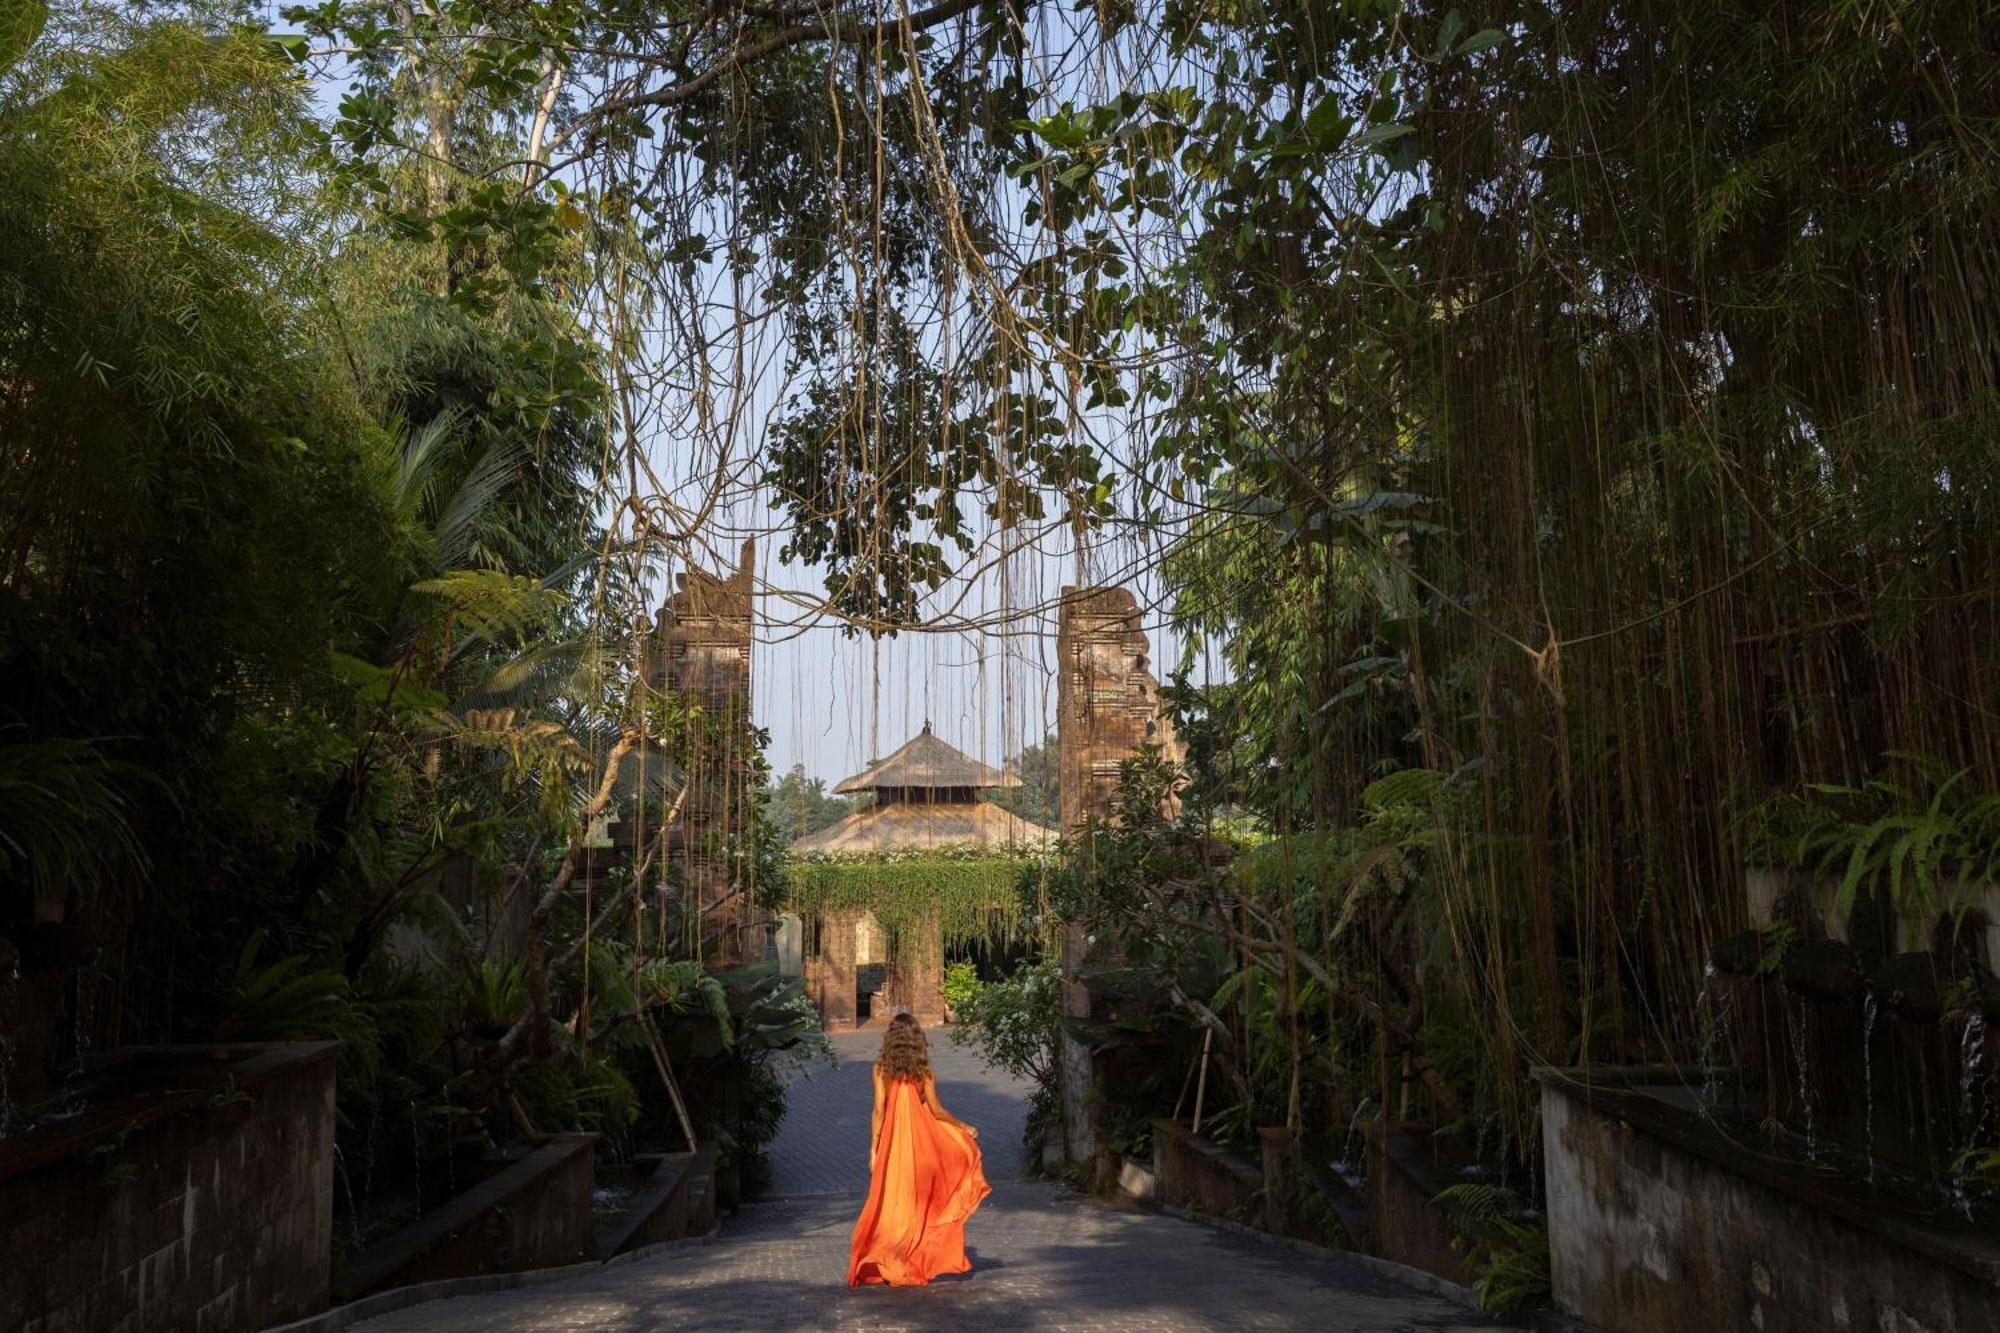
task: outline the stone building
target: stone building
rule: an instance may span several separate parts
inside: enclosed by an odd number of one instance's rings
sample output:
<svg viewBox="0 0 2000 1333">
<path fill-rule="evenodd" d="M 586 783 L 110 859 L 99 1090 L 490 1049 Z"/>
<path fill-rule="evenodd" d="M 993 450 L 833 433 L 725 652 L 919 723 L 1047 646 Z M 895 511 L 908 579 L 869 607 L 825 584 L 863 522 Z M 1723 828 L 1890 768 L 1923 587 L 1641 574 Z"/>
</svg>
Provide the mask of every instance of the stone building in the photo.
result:
<svg viewBox="0 0 2000 1333">
<path fill-rule="evenodd" d="M 984 851 L 996 859 L 1028 854 L 1052 844 L 1055 833 L 981 798 L 982 791 L 1020 786 L 1020 779 L 974 760 L 936 737 L 927 722 L 921 733 L 885 759 L 837 784 L 835 792 L 869 796 L 869 804 L 834 825 L 798 839 L 790 846 L 795 859 L 808 862 L 829 859 L 853 864 L 848 873 L 866 876 L 868 863 L 901 854 L 952 852 L 973 857 Z M 814 1001 L 829 1029 L 851 1026 L 906 1008 L 927 1023 L 942 1021 L 943 933 L 935 924 L 893 938 L 871 911 L 824 910 L 815 921 L 781 925 L 780 932 L 799 931 L 805 940 L 800 963 Z"/>
<path fill-rule="evenodd" d="M 755 542 L 744 540 L 737 569 L 723 577 L 692 566 L 678 577 L 678 586 L 658 612 L 647 678 L 651 684 L 689 697 L 700 706 L 702 718 L 676 758 L 677 772 L 645 771 L 641 755 L 628 762 L 629 780 L 621 782 L 621 801 L 630 811 L 611 833 L 621 853 L 652 837 L 663 819 L 670 824 L 664 850 L 666 868 L 689 910 L 701 913 L 704 961 L 719 968 L 764 957 L 763 931 L 754 926 L 754 892 L 734 882 L 733 855 L 756 820 L 756 750 L 751 721 L 752 598 L 755 573 Z"/>
<path fill-rule="evenodd" d="M 1116 587 L 1064 588 L 1057 632 L 1059 779 L 1063 832 L 1072 835 L 1090 821 L 1111 818 L 1121 765 L 1150 745 L 1177 766 L 1186 756 L 1168 711 L 1163 707 L 1137 600 L 1129 590 Z M 1065 1033 L 1061 1046 L 1064 1154 L 1072 1162 L 1094 1162 L 1102 1182 L 1111 1161 L 1096 1123 L 1101 1101 L 1090 1096 L 1091 1083 L 1111 1076 L 1081 1043 Z M 1091 945 L 1080 928 L 1070 927 L 1062 940 L 1064 1014 L 1084 1020 L 1092 1016 L 1093 996 L 1079 973 L 1086 962 L 1102 964 L 1118 962 Z"/>
</svg>

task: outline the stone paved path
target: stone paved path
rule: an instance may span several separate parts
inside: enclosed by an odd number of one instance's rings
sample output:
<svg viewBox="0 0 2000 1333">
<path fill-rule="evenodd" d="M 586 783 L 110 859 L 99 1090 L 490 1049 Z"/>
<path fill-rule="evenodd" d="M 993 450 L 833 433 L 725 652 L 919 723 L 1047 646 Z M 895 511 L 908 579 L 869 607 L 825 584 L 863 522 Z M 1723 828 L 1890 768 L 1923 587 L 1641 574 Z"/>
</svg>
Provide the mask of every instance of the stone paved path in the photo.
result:
<svg viewBox="0 0 2000 1333">
<path fill-rule="evenodd" d="M 1019 1144 L 1025 1106 L 1021 1090 L 936 1033 L 932 1044 L 942 1097 L 952 1110 L 978 1126 L 994 1193 L 967 1228 L 974 1273 L 919 1289 L 846 1289 L 844 1275 L 850 1229 L 866 1185 L 868 1066 L 880 1037 L 865 1032 L 837 1038 L 843 1064 L 795 1085 L 783 1131 L 773 1149 L 774 1197 L 747 1205 L 713 1246 L 686 1249 L 542 1287 L 429 1303 L 358 1324 L 367 1333 L 427 1333 L 534 1330 L 807 1329 L 1144 1330 L 1305 1329 L 1360 1333 L 1467 1333 L 1496 1326 L 1449 1302 L 1402 1287 L 1355 1264 L 1152 1213 L 1118 1209 L 1027 1177 Z"/>
<path fill-rule="evenodd" d="M 791 1086 L 786 1118 L 770 1151 L 775 1196 L 865 1193 L 868 1186 L 867 1140 L 871 1105 L 871 1068 L 880 1046 L 880 1031 L 865 1031 L 836 1034 L 832 1039 L 839 1063 L 830 1069 L 823 1063 L 811 1065 Z M 932 1062 L 946 1107 L 978 1128 L 988 1181 L 1018 1180 L 1027 1175 L 1023 1139 L 1027 1109 L 1025 1093 L 1016 1079 L 987 1067 L 972 1048 L 958 1046 L 943 1029 L 929 1033 Z"/>
</svg>

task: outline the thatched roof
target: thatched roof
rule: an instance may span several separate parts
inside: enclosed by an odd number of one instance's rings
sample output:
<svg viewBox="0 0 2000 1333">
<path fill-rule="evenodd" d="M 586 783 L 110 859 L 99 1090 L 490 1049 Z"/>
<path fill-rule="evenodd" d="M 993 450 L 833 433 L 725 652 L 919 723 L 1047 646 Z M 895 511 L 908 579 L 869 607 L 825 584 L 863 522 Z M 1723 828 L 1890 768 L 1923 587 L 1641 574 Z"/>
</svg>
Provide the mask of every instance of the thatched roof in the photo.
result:
<svg viewBox="0 0 2000 1333">
<path fill-rule="evenodd" d="M 905 802 L 899 801 L 864 809 L 831 826 L 797 839 L 790 846 L 795 853 L 862 854 L 897 850 L 972 845 L 1027 851 L 1045 846 L 1055 838 L 1055 831 L 1027 820 L 986 801 Z"/>
<path fill-rule="evenodd" d="M 1020 779 L 974 760 L 935 736 L 926 722 L 923 732 L 889 756 L 862 772 L 844 779 L 833 789 L 838 794 L 884 789 L 1000 788 L 1021 786 Z"/>
</svg>

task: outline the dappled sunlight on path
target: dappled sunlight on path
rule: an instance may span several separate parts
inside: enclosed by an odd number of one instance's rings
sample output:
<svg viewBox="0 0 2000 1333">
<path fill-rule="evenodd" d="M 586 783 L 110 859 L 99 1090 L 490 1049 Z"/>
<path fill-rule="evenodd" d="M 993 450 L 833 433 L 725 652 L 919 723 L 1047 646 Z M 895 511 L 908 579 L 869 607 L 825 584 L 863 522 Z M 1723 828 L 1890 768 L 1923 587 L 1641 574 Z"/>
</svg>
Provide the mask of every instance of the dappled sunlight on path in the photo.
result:
<svg viewBox="0 0 2000 1333">
<path fill-rule="evenodd" d="M 717 1244 L 680 1250 L 558 1284 L 421 1305 L 357 1325 L 368 1333 L 442 1333 L 452 1331 L 743 1329 L 1016 1329 L 1117 1330 L 1289 1329 L 1445 1333 L 1496 1326 L 1447 1301 L 1403 1287 L 1339 1256 L 1308 1253 L 1167 1216 L 1106 1205 L 1026 1177 L 1020 1139 L 1026 1112 L 1026 1090 L 934 1032 L 932 1039 L 942 1098 L 953 1111 L 979 1127 L 995 1192 L 967 1227 L 974 1272 L 919 1288 L 845 1287 L 848 1238 L 866 1185 L 869 1074 L 879 1034 L 864 1031 L 835 1038 L 843 1063 L 794 1085 L 791 1109 L 771 1155 L 776 1174 L 769 1195 L 728 1221 Z"/>
</svg>

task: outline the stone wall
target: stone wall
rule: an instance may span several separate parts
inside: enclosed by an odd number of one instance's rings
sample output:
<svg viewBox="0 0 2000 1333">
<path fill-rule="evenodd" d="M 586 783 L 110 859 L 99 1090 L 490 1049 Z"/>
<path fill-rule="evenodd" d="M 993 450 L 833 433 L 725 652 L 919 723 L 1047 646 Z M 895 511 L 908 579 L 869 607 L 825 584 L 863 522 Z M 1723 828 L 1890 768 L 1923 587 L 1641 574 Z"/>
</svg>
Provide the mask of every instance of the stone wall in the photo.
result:
<svg viewBox="0 0 2000 1333">
<path fill-rule="evenodd" d="M 1264 1171 L 1171 1119 L 1159 1119 L 1152 1122 L 1153 1166 L 1152 1199 L 1168 1207 L 1191 1208 L 1210 1215 L 1252 1225 L 1262 1222 Z"/>
<path fill-rule="evenodd" d="M 923 1024 L 929 1026 L 942 1024 L 944 1020 L 943 982 L 944 954 L 941 931 L 933 926 L 901 933 L 893 945 L 889 982 L 883 996 L 885 1015 L 906 1009 Z"/>
<path fill-rule="evenodd" d="M 1464 1250 L 1454 1245 L 1452 1218 L 1435 1199 L 1444 1188 L 1465 1182 L 1457 1169 L 1469 1159 L 1442 1155 L 1425 1127 L 1414 1127 L 1412 1132 L 1376 1121 L 1364 1125 L 1368 1156 L 1366 1182 L 1368 1230 L 1376 1255 L 1461 1283 L 1471 1280 Z"/>
<path fill-rule="evenodd" d="M 338 1285 L 342 1300 L 352 1300 L 375 1291 L 449 1278 L 563 1266 L 595 1256 L 591 1229 L 595 1134 L 552 1134 L 528 1154 L 354 1258 Z"/>
<path fill-rule="evenodd" d="M 1170 718 L 1161 707 L 1158 682 L 1151 670 L 1150 647 L 1135 596 L 1125 588 L 1064 588 L 1060 607 L 1057 644 L 1060 800 L 1063 831 L 1073 831 L 1089 818 L 1110 815 L 1122 763 L 1148 744 L 1158 746 L 1167 758 L 1178 763 L 1185 755 Z"/>
<path fill-rule="evenodd" d="M 0 1328 L 19 1331 L 180 1329 L 201 1333 L 261 1328 L 322 1310 L 328 1297 L 333 1179 L 334 1042 L 267 1046 L 153 1048 L 119 1053 L 105 1064 L 82 1115 L 21 1133 L 0 1147 Z"/>
<path fill-rule="evenodd" d="M 1700 1333 L 1723 1328 L 1910 1333 L 1996 1333 L 2000 1328 L 2000 1237 L 1967 1222 L 1765 1156 L 1691 1111 L 1611 1081 L 1620 1071 L 1594 1070 L 1588 1087 L 1572 1071 L 1536 1070 L 1542 1085 L 1542 1128 L 1554 1292 L 1558 1305 L 1612 1333 Z"/>
<path fill-rule="evenodd" d="M 1150 649 L 1135 596 L 1124 588 L 1064 588 L 1060 607 L 1057 642 L 1058 700 L 1058 763 L 1062 831 L 1070 834 L 1090 820 L 1110 817 L 1121 765 L 1147 744 L 1158 746 L 1167 760 L 1181 762 L 1185 752 L 1158 697 L 1158 683 L 1150 669 Z M 1109 1188 L 1116 1169 L 1094 1126 L 1098 1103 L 1088 1094 L 1096 1072 L 1088 1049 L 1066 1034 L 1062 1040 L 1061 1065 L 1064 1111 L 1064 1155 L 1070 1162 L 1094 1162 L 1100 1186 Z M 1091 996 L 1073 972 L 1093 951 L 1080 928 L 1071 927 L 1062 939 L 1064 1013 L 1081 1019 L 1091 1016 Z"/>
<path fill-rule="evenodd" d="M 828 913 L 819 919 L 811 932 L 816 948 L 804 960 L 807 991 L 828 1030 L 852 1028 L 857 1022 L 856 982 L 856 915 L 851 913 Z"/>
<path fill-rule="evenodd" d="M 764 940 L 752 931 L 751 895 L 734 893 L 727 849 L 754 821 L 753 757 L 750 733 L 752 616 L 755 567 L 755 540 L 744 540 L 738 568 L 725 579 L 692 567 L 680 577 L 678 590 L 668 597 L 657 618 L 657 655 L 650 677 L 666 688 L 693 695 L 716 725 L 715 734 L 691 754 L 685 766 L 687 789 L 668 843 L 670 862 L 703 915 L 705 927 L 717 940 L 709 962 L 724 966 L 764 958 Z"/>
</svg>

